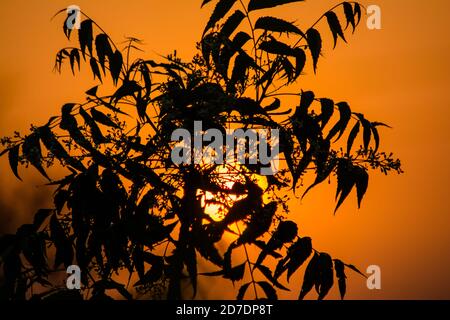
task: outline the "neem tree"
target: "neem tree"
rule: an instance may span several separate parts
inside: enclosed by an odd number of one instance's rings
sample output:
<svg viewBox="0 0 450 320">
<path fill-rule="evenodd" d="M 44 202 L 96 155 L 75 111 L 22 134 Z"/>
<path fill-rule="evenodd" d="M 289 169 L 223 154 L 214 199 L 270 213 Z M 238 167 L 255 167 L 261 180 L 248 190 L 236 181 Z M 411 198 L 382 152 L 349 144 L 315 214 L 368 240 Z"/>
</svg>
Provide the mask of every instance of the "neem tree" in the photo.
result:
<svg viewBox="0 0 450 320">
<path fill-rule="evenodd" d="M 34 166 L 54 187 L 54 208 L 38 210 L 32 223 L 21 226 L 15 233 L 0 237 L 0 263 L 4 276 L 0 294 L 6 299 L 76 297 L 104 300 L 111 289 L 128 298 L 132 298 L 129 288 L 170 299 L 192 298 L 196 293 L 198 276 L 218 276 L 234 282 L 243 280 L 236 298 L 277 298 L 277 290 L 288 290 L 281 282 L 281 276 L 287 273 L 287 280 L 309 259 L 299 293 L 300 300 L 315 286 L 320 300 L 324 298 L 332 287 L 336 275 L 342 299 L 346 291 L 346 268 L 358 269 L 313 248 L 310 238 L 298 235 L 297 225 L 289 217 L 286 201 L 296 191 L 304 195 L 313 187 L 335 176 L 337 180 L 337 209 L 355 187 L 359 206 L 367 189 L 370 169 L 401 172 L 399 161 L 380 151 L 378 128 L 384 124 L 370 121 L 361 114 L 353 112 L 345 101 L 337 103 L 327 98 L 316 98 L 313 92 L 300 90 L 296 85 L 308 61 L 315 72 L 322 49 L 321 35 L 316 28 L 320 23 L 327 24 L 336 44 L 339 38 L 345 41 L 344 31 L 337 14 L 345 18 L 347 28 L 354 30 L 361 20 L 361 6 L 357 3 L 343 2 L 321 16 L 312 27 L 304 31 L 292 23 L 270 16 L 261 16 L 259 10 L 300 1 L 289 0 L 219 0 L 215 7 L 198 46 L 199 52 L 191 62 L 182 62 L 175 54 L 164 57 L 162 62 L 132 58 L 140 41 L 131 37 L 122 51 L 93 20 L 84 15 L 78 34 L 79 44 L 58 51 L 55 68 L 59 71 L 67 59 L 73 72 L 85 61 L 100 85 L 88 90 L 85 102 L 64 104 L 59 116 L 51 117 L 46 125 L 34 126 L 28 135 L 2 139 L 13 173 L 19 178 L 18 164 Z M 177 127 L 193 131 L 194 121 L 202 121 L 204 130 L 215 128 L 224 132 L 228 128 L 278 129 L 280 133 L 281 170 L 273 176 L 260 177 L 258 164 L 194 164 L 174 165 L 170 154 L 176 143 L 170 137 Z M 81 269 L 81 291 L 67 291 L 60 278 L 50 276 L 74 264 Z M 48 177 L 45 167 L 62 165 L 68 174 L 58 180 Z M 304 189 L 302 181 L 306 174 L 315 175 L 314 184 Z M 103 83 L 108 78 L 112 79 L 113 93 L 107 93 Z M 198 273 L 199 262 L 212 268 L 210 273 Z M 288 106 L 287 96 L 298 96 L 298 105 Z M 358 149 L 351 147 L 360 134 L 363 142 Z M 260 253 L 256 260 L 250 258 L 248 247 Z M 66 21 L 63 32 L 70 39 L 73 35 Z M 219 242 L 229 248 L 223 252 L 217 248 Z M 276 269 L 267 267 L 269 260 L 276 263 Z M 242 262 L 237 258 L 239 251 L 245 258 Z M 202 6 L 214 1 L 204 0 Z"/>
</svg>

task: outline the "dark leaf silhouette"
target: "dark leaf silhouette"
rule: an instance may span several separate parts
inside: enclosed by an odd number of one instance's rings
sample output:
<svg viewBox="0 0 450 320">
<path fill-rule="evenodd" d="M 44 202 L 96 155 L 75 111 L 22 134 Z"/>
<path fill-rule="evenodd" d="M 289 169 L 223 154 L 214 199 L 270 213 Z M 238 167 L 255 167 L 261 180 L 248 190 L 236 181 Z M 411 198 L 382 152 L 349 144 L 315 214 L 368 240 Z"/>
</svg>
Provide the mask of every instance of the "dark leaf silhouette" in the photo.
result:
<svg viewBox="0 0 450 320">
<path fill-rule="evenodd" d="M 97 53 L 98 61 L 101 67 L 102 67 L 103 73 L 105 73 L 105 61 L 107 56 L 110 60 L 111 59 L 113 55 L 113 51 L 111 46 L 107 35 L 105 34 L 99 34 L 98 36 L 97 34 L 95 41 L 95 45 Z"/>
<path fill-rule="evenodd" d="M 100 70 L 96 59 L 95 58 L 91 58 L 90 61 L 91 70 L 94 76 L 94 79 L 97 78 L 102 82 L 102 78 L 100 72 Z"/>
<path fill-rule="evenodd" d="M 227 19 L 220 32 L 223 37 L 227 38 L 237 29 L 239 25 L 245 17 L 245 14 L 241 12 L 243 11 L 237 10 Z"/>
<path fill-rule="evenodd" d="M 334 112 L 334 103 L 331 99 L 323 98 L 321 100 L 320 98 L 321 108 L 321 128 L 323 129 L 329 121 L 331 118 Z"/>
<path fill-rule="evenodd" d="M 203 33 L 204 36 L 208 30 L 214 27 L 216 23 L 220 20 L 230 11 L 234 4 L 235 4 L 236 0 L 219 0 L 209 20 Z"/>
<path fill-rule="evenodd" d="M 243 284 L 240 288 L 238 292 L 237 298 L 235 299 L 239 300 L 243 300 L 243 299 L 248 288 L 251 284 L 251 282 L 250 282 Z"/>
<path fill-rule="evenodd" d="M 272 300 L 277 300 L 278 298 L 276 291 L 271 284 L 265 281 L 260 281 L 256 283 L 263 289 L 263 290 L 266 295 L 267 299 Z"/>
<path fill-rule="evenodd" d="M 90 111 L 92 116 L 95 121 L 109 127 L 118 128 L 118 125 L 114 122 L 106 115 L 100 111 L 99 111 L 95 109 L 91 109 Z"/>
<path fill-rule="evenodd" d="M 109 60 L 110 70 L 111 75 L 115 84 L 117 84 L 122 69 L 123 59 L 122 55 L 120 51 L 116 50 Z"/>
<path fill-rule="evenodd" d="M 360 129 L 360 124 L 358 121 L 354 126 L 349 135 L 347 143 L 347 154 L 350 154 L 352 146 L 353 146 L 354 141 L 358 134 Z"/>
<path fill-rule="evenodd" d="M 51 180 L 46 173 L 42 165 L 42 155 L 39 135 L 38 131 L 33 132 L 33 133 L 26 137 L 22 146 L 22 150 L 24 158 L 32 165 L 45 177 L 49 180 Z"/>
<path fill-rule="evenodd" d="M 320 34 L 316 29 L 312 28 L 309 28 L 306 34 L 306 38 L 311 54 L 313 61 L 313 65 L 314 71 L 316 73 L 318 60 L 322 50 L 322 40 Z"/>
<path fill-rule="evenodd" d="M 35 215 L 34 216 L 33 224 L 36 230 L 38 230 L 42 225 L 47 218 L 52 214 L 54 210 L 50 209 L 39 209 Z"/>
<path fill-rule="evenodd" d="M 360 209 L 361 203 L 361 202 L 367 190 L 368 186 L 368 184 L 369 176 L 367 172 L 364 168 L 358 166 L 354 168 L 354 173 L 356 181 L 357 196 L 358 202 L 358 206 Z"/>
<path fill-rule="evenodd" d="M 301 35 L 303 35 L 303 34 L 299 28 L 294 25 L 294 24 L 278 18 L 268 16 L 266 17 L 262 17 L 257 20 L 255 24 L 255 29 L 260 29 L 268 31 L 284 33 L 293 33 Z"/>
<path fill-rule="evenodd" d="M 320 253 L 317 263 L 317 280 L 316 284 L 318 287 L 318 295 L 319 293 L 318 299 L 323 300 L 326 296 L 333 285 L 334 279 L 333 262 L 331 257 L 326 253 Z"/>
<path fill-rule="evenodd" d="M 311 290 L 317 282 L 317 272 L 319 260 L 319 254 L 316 252 L 313 257 L 308 264 L 308 265 L 305 272 L 302 286 L 299 297 L 299 300 L 303 300 L 304 298 Z"/>
<path fill-rule="evenodd" d="M 349 25 L 351 25 L 354 33 L 356 27 L 355 16 L 353 10 L 352 4 L 349 3 L 349 2 L 345 2 L 343 3 L 344 13 L 347 21 L 346 28 L 347 29 Z"/>
<path fill-rule="evenodd" d="M 19 175 L 18 173 L 19 153 L 20 149 L 20 145 L 17 145 L 9 149 L 8 156 L 10 166 L 12 171 L 16 177 L 20 180 L 22 180 Z"/>
<path fill-rule="evenodd" d="M 93 24 L 92 20 L 85 20 L 81 22 L 81 23 L 79 31 L 79 39 L 81 51 L 83 55 L 84 59 L 86 55 L 86 48 L 87 48 L 90 55 L 92 56 L 93 42 L 93 30 L 92 26 Z"/>
<path fill-rule="evenodd" d="M 291 3 L 305 1 L 303 0 L 250 0 L 248 7 L 248 11 L 252 11 L 262 9 L 272 8 L 277 6 L 286 4 Z"/>
<path fill-rule="evenodd" d="M 331 140 L 338 133 L 338 137 L 334 141 L 338 141 L 345 131 L 349 122 L 351 118 L 351 110 L 349 106 L 346 102 L 340 102 L 336 104 L 338 107 L 340 115 L 340 119 L 339 120 L 336 124 L 330 131 L 327 137 L 327 140 Z"/>
<path fill-rule="evenodd" d="M 345 37 L 343 33 L 341 25 L 337 16 L 333 11 L 328 11 L 325 15 L 327 19 L 329 26 L 333 36 L 334 42 L 334 47 L 336 47 L 338 36 L 345 42 L 346 42 Z"/>
<path fill-rule="evenodd" d="M 336 274 L 337 279 L 338 277 L 338 285 L 341 298 L 342 299 L 344 299 L 346 292 L 346 283 L 345 266 L 343 262 L 335 258 L 334 263 L 334 267 Z"/>
</svg>

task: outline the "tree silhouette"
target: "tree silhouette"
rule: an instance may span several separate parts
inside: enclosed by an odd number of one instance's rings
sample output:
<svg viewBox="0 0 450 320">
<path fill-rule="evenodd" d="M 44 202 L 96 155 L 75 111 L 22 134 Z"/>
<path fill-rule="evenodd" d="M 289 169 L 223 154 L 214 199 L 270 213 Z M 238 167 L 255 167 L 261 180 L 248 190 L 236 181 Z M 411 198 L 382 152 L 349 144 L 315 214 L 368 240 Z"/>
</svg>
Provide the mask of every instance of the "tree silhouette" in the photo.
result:
<svg viewBox="0 0 450 320">
<path fill-rule="evenodd" d="M 67 59 L 74 74 L 84 62 L 100 84 L 86 91 L 85 102 L 64 104 L 60 113 L 41 126 L 33 126 L 29 135 L 3 138 L 2 142 L 13 173 L 19 179 L 19 164 L 35 167 L 54 188 L 54 208 L 42 209 L 35 214 L 33 223 L 21 226 L 16 233 L 0 236 L 0 263 L 4 276 L 1 292 L 2 299 L 39 299 L 62 298 L 110 299 L 109 291 L 114 290 L 125 298 L 132 299 L 129 288 L 170 299 L 195 298 L 198 276 L 222 277 L 234 283 L 243 279 L 246 272 L 251 280 L 241 285 L 236 298 L 263 298 L 276 299 L 278 290 L 290 290 L 282 284 L 281 276 L 287 274 L 287 281 L 303 264 L 307 265 L 299 295 L 302 300 L 314 286 L 321 300 L 326 297 L 336 277 L 342 299 L 346 292 L 346 269 L 361 273 L 358 269 L 313 248 L 311 238 L 298 235 L 297 224 L 290 220 L 287 199 L 298 192 L 303 196 L 313 187 L 331 178 L 337 178 L 336 211 L 355 188 L 359 207 L 367 189 L 370 169 L 401 172 L 400 161 L 379 150 L 379 128 L 388 125 L 370 121 L 360 113 L 352 112 L 348 103 L 315 97 L 314 92 L 299 90 L 297 84 L 308 62 L 316 73 L 322 49 L 322 39 L 317 27 L 322 21 L 332 33 L 335 47 L 339 39 L 346 41 L 344 31 L 349 28 L 354 32 L 361 20 L 361 5 L 354 2 L 342 2 L 321 16 L 313 26 L 303 31 L 293 23 L 271 16 L 261 16 L 260 10 L 295 2 L 300 0 L 251 0 L 247 2 L 234 0 L 203 0 L 202 7 L 212 1 L 217 3 L 202 35 L 197 54 L 190 62 L 183 62 L 175 53 L 161 58 L 161 62 L 132 57 L 139 52 L 140 40 L 128 37 L 124 50 L 120 49 L 97 23 L 84 14 L 78 34 L 79 43 L 57 52 L 55 67 L 59 73 Z M 173 131 L 182 127 L 194 135 L 194 121 L 202 121 L 204 130 L 216 128 L 225 136 L 226 128 L 279 129 L 280 171 L 265 177 L 260 175 L 261 163 L 200 163 L 174 164 L 170 155 L 177 142 L 172 140 Z M 65 268 L 74 264 L 81 268 L 82 291 L 71 291 L 51 280 L 53 273 L 65 273 Z M 63 166 L 67 175 L 58 180 L 49 177 L 45 169 L 50 166 Z M 216 266 L 207 273 L 198 273 L 197 266 L 201 260 Z M 247 258 L 240 264 L 232 261 L 232 255 L 239 251 Z M 316 177 L 312 186 L 303 186 L 303 178 L 308 174 Z M 63 30 L 69 40 L 74 38 L 72 30 L 67 28 L 67 16 Z M 299 102 L 290 109 L 286 99 L 298 96 Z M 249 246 L 260 253 L 253 262 L 248 253 Z M 363 143 L 358 149 L 352 147 L 359 136 Z M 268 260 L 276 260 L 276 268 L 268 268 Z M 346 22 L 345 30 L 337 15 L 342 15 Z M 130 284 L 130 279 L 136 272 L 139 280 Z M 191 291 L 182 289 L 185 282 L 190 283 Z M 219 243 L 226 244 L 226 251 L 219 250 Z M 103 84 L 112 79 L 112 86 Z"/>
</svg>

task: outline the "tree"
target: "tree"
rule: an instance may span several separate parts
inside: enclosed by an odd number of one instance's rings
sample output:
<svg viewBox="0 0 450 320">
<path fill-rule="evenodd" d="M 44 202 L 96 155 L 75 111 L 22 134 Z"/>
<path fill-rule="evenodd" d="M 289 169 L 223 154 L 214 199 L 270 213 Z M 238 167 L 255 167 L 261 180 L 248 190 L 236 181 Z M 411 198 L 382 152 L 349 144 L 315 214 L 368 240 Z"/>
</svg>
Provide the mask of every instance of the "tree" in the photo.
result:
<svg viewBox="0 0 450 320">
<path fill-rule="evenodd" d="M 60 113 L 41 126 L 33 126 L 30 133 L 2 139 L 4 149 L 1 155 L 7 154 L 12 171 L 19 180 L 19 164 L 35 167 L 54 189 L 54 207 L 38 210 L 32 223 L 21 226 L 16 233 L 0 236 L 0 265 L 5 275 L 0 294 L 6 299 L 84 298 L 89 299 L 108 299 L 111 289 L 130 300 L 129 283 L 118 280 L 116 274 L 138 274 L 139 281 L 131 284 L 139 290 L 172 299 L 196 297 L 198 276 L 222 277 L 234 282 L 242 280 L 246 271 L 252 280 L 241 285 L 236 298 L 262 298 L 277 299 L 277 290 L 290 290 L 281 283 L 283 273 L 289 279 L 303 264 L 307 264 L 299 296 L 302 300 L 314 286 L 321 300 L 326 297 L 336 276 L 342 299 L 346 292 L 346 270 L 350 269 L 360 273 L 358 269 L 313 248 L 311 238 L 298 234 L 297 224 L 292 221 L 286 201 L 295 192 L 306 195 L 310 189 L 331 178 L 337 178 L 336 211 L 355 188 L 359 207 L 367 189 L 370 169 L 401 172 L 400 161 L 379 150 L 379 128 L 387 125 L 366 119 L 363 114 L 352 111 L 348 103 L 315 97 L 314 92 L 299 90 L 297 84 L 308 63 L 316 73 L 322 49 L 321 33 L 316 29 L 320 22 L 326 22 L 336 44 L 338 40 L 346 41 L 344 31 L 356 28 L 361 21 L 361 4 L 342 2 L 328 11 L 306 32 L 290 22 L 271 16 L 261 16 L 260 10 L 301 0 L 251 0 L 246 3 L 235 0 L 204 0 L 201 6 L 217 2 L 198 46 L 199 53 L 189 62 L 184 62 L 174 53 L 163 58 L 161 62 L 133 57 L 141 41 L 130 37 L 122 51 L 97 23 L 84 14 L 76 46 L 62 49 L 57 53 L 55 67 L 60 72 L 67 59 L 73 74 L 85 62 L 99 84 L 87 91 L 85 102 L 64 104 Z M 261 163 L 173 163 L 171 155 L 177 143 L 171 138 L 174 130 L 182 128 L 194 135 L 194 121 L 202 121 L 203 130 L 215 128 L 225 137 L 227 128 L 244 128 L 277 130 L 282 164 L 279 171 L 265 177 L 260 175 Z M 80 266 L 82 287 L 80 293 L 67 290 L 50 281 L 49 275 L 73 264 Z M 56 180 L 48 176 L 45 167 L 62 165 L 67 175 Z M 200 261 L 209 261 L 216 268 L 208 273 L 198 273 L 197 266 Z M 232 253 L 240 250 L 246 253 L 246 261 L 240 264 L 232 262 Z M 306 188 L 301 182 L 306 174 L 315 176 L 315 182 Z M 256 261 L 251 261 L 247 249 L 250 245 L 260 252 Z M 299 104 L 288 109 L 287 96 L 298 96 Z M 63 32 L 69 40 L 75 37 L 67 26 L 67 16 Z M 182 289 L 182 282 L 190 282 L 192 296 Z M 112 80 L 113 92 L 108 94 L 103 83 Z M 220 252 L 217 242 L 227 243 L 228 250 Z M 359 135 L 363 140 L 360 148 L 352 148 Z M 267 265 L 268 259 L 277 260 L 273 271 Z M 337 16 L 342 15 L 346 21 L 345 30 Z M 33 287 L 40 288 L 40 294 L 32 294 Z"/>
</svg>

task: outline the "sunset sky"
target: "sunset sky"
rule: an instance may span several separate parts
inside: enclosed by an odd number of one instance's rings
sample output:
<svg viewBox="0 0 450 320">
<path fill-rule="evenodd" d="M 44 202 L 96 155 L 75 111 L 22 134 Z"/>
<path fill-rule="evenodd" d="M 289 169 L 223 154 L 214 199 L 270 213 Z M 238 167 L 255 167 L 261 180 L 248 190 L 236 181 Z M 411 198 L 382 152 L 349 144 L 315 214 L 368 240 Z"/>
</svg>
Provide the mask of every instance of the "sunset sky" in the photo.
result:
<svg viewBox="0 0 450 320">
<path fill-rule="evenodd" d="M 382 12 L 382 30 L 367 30 L 364 20 L 353 36 L 347 31 L 348 46 L 340 41 L 334 51 L 326 23 L 319 24 L 319 29 L 325 36 L 323 56 L 316 76 L 308 68 L 298 88 L 315 91 L 317 97 L 328 97 L 338 101 L 347 101 L 354 110 L 365 114 L 369 120 L 386 122 L 394 128 L 382 131 L 381 149 L 392 152 L 402 160 L 404 174 L 387 176 L 377 173 L 372 174 L 369 188 L 361 209 L 357 210 L 356 197 L 353 193 L 337 214 L 333 216 L 335 183 L 325 184 L 314 190 L 303 200 L 292 197 L 290 204 L 293 217 L 299 224 L 300 234 L 312 237 L 315 247 L 365 270 L 370 265 L 380 265 L 382 274 L 382 290 L 368 290 L 364 279 L 349 271 L 348 299 L 450 299 L 450 202 L 448 190 L 450 175 L 450 61 L 449 57 L 450 45 L 449 24 L 450 2 L 446 0 L 377 0 L 363 3 L 380 5 Z M 58 113 L 62 104 L 84 100 L 84 92 L 94 85 L 92 75 L 85 70 L 74 79 L 68 67 L 60 74 L 52 72 L 56 51 L 69 44 L 62 32 L 62 17 L 49 21 L 55 12 L 72 4 L 78 5 L 119 43 L 128 35 L 144 40 L 142 56 L 155 59 L 176 49 L 185 61 L 191 58 L 212 9 L 211 4 L 200 10 L 201 0 L 95 0 L 54 1 L 18 0 L 0 2 L 0 98 L 0 136 L 11 135 L 14 130 L 26 132 L 32 124 L 43 124 L 52 115 Z M 15 231 L 18 225 L 29 220 L 33 210 L 49 202 L 49 190 L 38 186 L 45 182 L 32 174 L 33 170 L 22 170 L 26 183 L 17 182 L 3 157 L 0 162 L 0 232 Z M 339 2 L 335 0 L 310 1 L 277 8 L 270 14 L 293 21 L 305 31 L 323 13 Z M 236 291 L 230 283 L 210 283 L 201 290 L 201 298 L 233 298 Z M 281 293 L 280 298 L 296 299 L 301 283 L 301 274 L 291 280 L 292 293 Z M 339 297 L 335 287 L 331 298 Z"/>
</svg>

